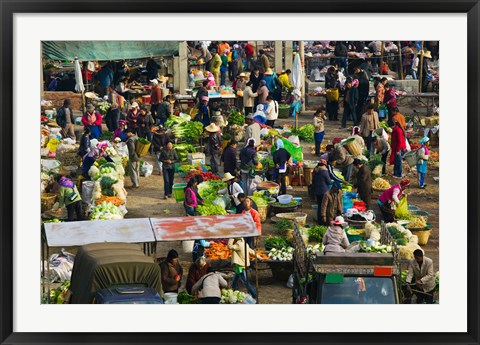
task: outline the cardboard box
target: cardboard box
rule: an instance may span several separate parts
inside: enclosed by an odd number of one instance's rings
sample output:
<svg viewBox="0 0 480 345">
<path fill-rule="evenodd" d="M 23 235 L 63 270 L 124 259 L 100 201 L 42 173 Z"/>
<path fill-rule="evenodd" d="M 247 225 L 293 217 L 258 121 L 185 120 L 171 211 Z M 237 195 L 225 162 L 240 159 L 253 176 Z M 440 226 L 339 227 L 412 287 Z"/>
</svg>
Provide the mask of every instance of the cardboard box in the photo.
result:
<svg viewBox="0 0 480 345">
<path fill-rule="evenodd" d="M 190 153 L 187 155 L 187 159 L 190 161 L 198 159 L 201 159 L 205 160 L 205 154 L 203 153 Z"/>
<path fill-rule="evenodd" d="M 205 159 L 197 159 L 189 161 L 189 164 L 193 166 L 204 165 L 205 165 Z"/>
</svg>

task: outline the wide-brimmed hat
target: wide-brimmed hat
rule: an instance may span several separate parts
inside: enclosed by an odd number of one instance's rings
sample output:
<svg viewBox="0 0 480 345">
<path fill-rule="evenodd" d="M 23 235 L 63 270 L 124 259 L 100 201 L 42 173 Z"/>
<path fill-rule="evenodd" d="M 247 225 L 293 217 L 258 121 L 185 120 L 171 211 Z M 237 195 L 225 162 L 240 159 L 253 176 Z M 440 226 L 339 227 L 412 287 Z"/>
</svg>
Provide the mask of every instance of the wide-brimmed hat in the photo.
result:
<svg viewBox="0 0 480 345">
<path fill-rule="evenodd" d="M 230 174 L 232 173 L 227 172 L 226 174 L 225 172 L 223 179 L 222 177 L 222 181 L 226 182 L 227 181 L 231 180 L 235 178 L 236 177 Z"/>
<path fill-rule="evenodd" d="M 304 55 L 307 57 L 311 57 L 309 58 L 313 57 L 313 56 L 312 52 L 308 52 Z"/>
<path fill-rule="evenodd" d="M 342 225 L 347 224 L 342 216 L 338 216 L 330 223 L 333 225 Z"/>
<path fill-rule="evenodd" d="M 132 108 L 139 108 L 139 106 L 137 102 L 133 102 L 131 105 Z"/>
<path fill-rule="evenodd" d="M 158 80 L 157 79 L 153 79 L 149 81 L 151 82 L 149 83 L 158 84 Z"/>
<path fill-rule="evenodd" d="M 213 115 L 216 116 L 221 116 L 222 115 L 221 111 L 217 111 L 219 110 L 215 111 Z"/>
<path fill-rule="evenodd" d="M 239 74 L 238 77 L 238 78 L 242 77 L 246 77 L 246 74 L 243 72 Z"/>
<path fill-rule="evenodd" d="M 432 58 L 431 53 L 430 51 L 425 51 L 423 55 L 425 58 Z"/>
<path fill-rule="evenodd" d="M 264 74 L 267 75 L 273 75 L 273 72 L 271 68 L 268 68 L 265 72 Z"/>
<path fill-rule="evenodd" d="M 98 97 L 97 94 L 96 94 L 93 92 L 86 92 L 85 95 L 86 98 L 89 98 L 94 99 Z"/>
<path fill-rule="evenodd" d="M 206 131 L 214 133 L 219 131 L 220 129 L 221 128 L 214 123 L 212 123 L 206 127 L 205 128 Z"/>
</svg>

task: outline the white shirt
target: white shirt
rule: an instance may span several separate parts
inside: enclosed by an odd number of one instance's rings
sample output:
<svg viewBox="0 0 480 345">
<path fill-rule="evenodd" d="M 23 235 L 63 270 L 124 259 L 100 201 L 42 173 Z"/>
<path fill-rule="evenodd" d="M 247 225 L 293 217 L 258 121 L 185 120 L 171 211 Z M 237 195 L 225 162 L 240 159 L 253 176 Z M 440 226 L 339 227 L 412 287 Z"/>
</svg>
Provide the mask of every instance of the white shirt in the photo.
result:
<svg viewBox="0 0 480 345">
<path fill-rule="evenodd" d="M 265 113 L 267 120 L 276 120 L 278 117 L 278 102 L 274 100 L 272 100 L 272 101 L 268 103 L 268 107 Z"/>
<path fill-rule="evenodd" d="M 238 194 L 243 193 L 244 193 L 243 189 L 241 187 L 238 183 L 234 182 L 231 184 L 227 185 L 227 187 L 223 189 L 218 191 L 218 194 L 228 194 L 233 196 L 233 201 L 234 199 L 235 206 L 237 206 L 241 203 L 240 202 L 238 199 Z"/>
</svg>

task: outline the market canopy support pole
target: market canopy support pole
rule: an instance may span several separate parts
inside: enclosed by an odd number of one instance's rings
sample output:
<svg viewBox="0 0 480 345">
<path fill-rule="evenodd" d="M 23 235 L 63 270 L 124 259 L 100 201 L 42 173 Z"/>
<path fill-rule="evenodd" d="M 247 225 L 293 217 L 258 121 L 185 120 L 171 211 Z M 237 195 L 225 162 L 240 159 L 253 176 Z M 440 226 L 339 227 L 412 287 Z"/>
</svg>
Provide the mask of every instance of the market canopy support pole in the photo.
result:
<svg viewBox="0 0 480 345">
<path fill-rule="evenodd" d="M 418 92 L 421 93 L 422 93 L 422 80 L 424 76 L 423 75 L 423 57 L 424 41 L 421 41 L 421 46 L 419 62 L 417 69 L 419 73 L 419 79 Z"/>
<path fill-rule="evenodd" d="M 282 41 L 275 41 L 275 68 L 276 72 L 280 72 L 283 68 L 282 64 L 283 58 L 283 50 Z"/>
<path fill-rule="evenodd" d="M 403 68 L 402 55 L 401 46 L 401 42 L 399 41 L 396 43 L 398 44 L 399 54 L 399 67 L 398 67 L 400 79 L 403 80 L 404 80 Z"/>
<path fill-rule="evenodd" d="M 305 63 L 304 40 L 300 41 L 300 54 L 302 71 L 301 76 L 301 94 L 302 100 L 306 99 L 305 98 Z M 302 104 L 302 111 L 305 111 L 305 102 L 303 101 Z M 298 128 L 298 115 L 296 118 L 297 124 L 296 123 L 296 128 Z"/>
<path fill-rule="evenodd" d="M 186 91 L 184 90 L 188 88 L 188 59 L 187 50 L 188 50 L 186 41 L 181 41 L 179 44 L 179 79 L 180 77 L 179 84 L 179 90 L 180 94 L 184 93 Z"/>
<path fill-rule="evenodd" d="M 173 67 L 174 89 L 175 91 L 180 93 L 181 95 L 180 88 L 180 72 L 179 74 L 180 66 L 180 62 L 179 64 L 180 58 L 176 56 L 174 56 L 173 61 Z"/>
<path fill-rule="evenodd" d="M 289 69 L 292 70 L 293 66 L 293 41 L 285 41 L 285 70 Z"/>
</svg>

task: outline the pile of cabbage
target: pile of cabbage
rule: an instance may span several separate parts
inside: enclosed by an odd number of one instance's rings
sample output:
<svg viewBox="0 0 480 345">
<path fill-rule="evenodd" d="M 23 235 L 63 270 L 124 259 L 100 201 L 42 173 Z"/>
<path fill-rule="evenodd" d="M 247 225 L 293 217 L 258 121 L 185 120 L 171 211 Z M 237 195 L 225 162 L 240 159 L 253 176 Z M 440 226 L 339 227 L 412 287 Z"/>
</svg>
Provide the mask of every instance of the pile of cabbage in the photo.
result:
<svg viewBox="0 0 480 345">
<path fill-rule="evenodd" d="M 221 294 L 221 299 L 220 303 L 225 304 L 240 304 L 245 303 L 247 294 L 239 291 L 238 290 L 228 289 L 222 289 Z"/>
<path fill-rule="evenodd" d="M 119 208 L 112 204 L 113 203 L 102 202 L 102 203 L 94 207 L 90 217 L 91 220 L 110 220 L 123 219 L 123 213 Z"/>
<path fill-rule="evenodd" d="M 93 193 L 93 201 L 101 197 L 102 195 L 102 189 L 101 184 L 103 177 L 110 178 L 117 181 L 116 183 L 111 186 L 115 196 L 117 196 L 122 199 L 126 204 L 126 199 L 127 193 L 124 187 L 124 180 L 125 170 L 121 164 L 109 163 L 105 163 L 98 167 L 94 165 L 90 168 L 88 173 L 91 178 L 95 181 Z"/>
</svg>

